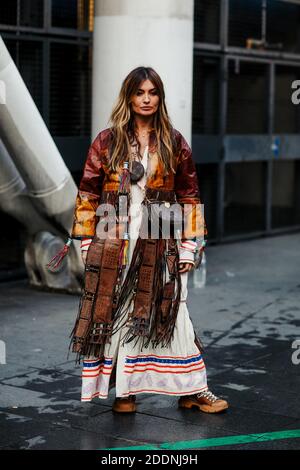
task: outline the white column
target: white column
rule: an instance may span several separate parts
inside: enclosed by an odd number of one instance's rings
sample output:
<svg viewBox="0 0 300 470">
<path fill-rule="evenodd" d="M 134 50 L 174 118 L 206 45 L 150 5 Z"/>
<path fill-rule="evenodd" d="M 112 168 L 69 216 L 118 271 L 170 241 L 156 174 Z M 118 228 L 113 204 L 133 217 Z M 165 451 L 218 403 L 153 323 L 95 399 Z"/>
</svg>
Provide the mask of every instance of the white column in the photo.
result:
<svg viewBox="0 0 300 470">
<path fill-rule="evenodd" d="M 107 127 L 111 110 L 117 98 L 123 79 L 134 68 L 140 66 L 152 66 L 161 77 L 165 87 L 167 109 L 173 124 L 184 136 L 190 144 L 191 140 L 192 100 L 193 44 L 193 0 L 95 0 L 95 9 L 93 68 L 92 136 L 95 137 L 99 131 Z"/>
</svg>

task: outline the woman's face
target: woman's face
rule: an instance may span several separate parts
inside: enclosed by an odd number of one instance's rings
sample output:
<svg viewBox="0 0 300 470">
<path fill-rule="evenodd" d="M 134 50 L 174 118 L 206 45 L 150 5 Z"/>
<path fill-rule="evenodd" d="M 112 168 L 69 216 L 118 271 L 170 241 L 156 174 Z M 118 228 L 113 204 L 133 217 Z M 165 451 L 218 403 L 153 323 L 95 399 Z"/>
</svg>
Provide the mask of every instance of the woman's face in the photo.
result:
<svg viewBox="0 0 300 470">
<path fill-rule="evenodd" d="M 134 113 L 144 116 L 149 116 L 153 114 L 157 111 L 159 103 L 159 99 L 157 87 L 156 89 L 154 85 L 149 79 L 147 79 L 140 83 L 138 90 L 132 97 L 131 100 L 132 105 L 132 109 Z"/>
</svg>

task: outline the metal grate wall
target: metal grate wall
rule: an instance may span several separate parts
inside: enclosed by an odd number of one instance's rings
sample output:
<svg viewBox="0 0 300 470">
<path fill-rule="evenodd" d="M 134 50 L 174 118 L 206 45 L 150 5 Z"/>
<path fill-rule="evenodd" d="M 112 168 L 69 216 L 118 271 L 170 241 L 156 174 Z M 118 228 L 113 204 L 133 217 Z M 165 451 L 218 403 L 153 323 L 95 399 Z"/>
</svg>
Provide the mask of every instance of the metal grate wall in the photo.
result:
<svg viewBox="0 0 300 470">
<path fill-rule="evenodd" d="M 224 220 L 225 230 L 227 235 L 233 235 L 250 231 L 256 231 L 263 230 L 264 226 L 264 212 L 265 208 L 264 201 L 264 162 L 239 162 L 237 163 L 230 163 L 226 165 L 226 171 L 225 178 L 226 182 L 224 204 Z"/>
<path fill-rule="evenodd" d="M 43 0 L 26 0 L 20 2 L 20 25 L 30 27 L 42 28 L 44 20 L 44 4 Z"/>
<path fill-rule="evenodd" d="M 287 52 L 300 53 L 300 4 L 285 2 L 277 0 L 268 0 L 267 5 L 267 40 L 270 44 L 277 45 L 281 45 L 280 49 Z"/>
<path fill-rule="evenodd" d="M 213 58 L 196 55 L 194 56 L 193 91 L 193 127 L 192 129 L 193 133 L 210 134 L 214 134 L 218 133 L 218 120 L 219 98 L 219 61 Z"/>
<path fill-rule="evenodd" d="M 234 134 L 258 134 L 267 132 L 267 118 L 268 108 L 267 104 L 268 90 L 268 69 L 266 65 L 262 64 L 248 62 L 237 60 L 230 60 L 228 66 L 228 85 L 227 98 L 228 102 L 227 109 L 227 133 Z"/>
<path fill-rule="evenodd" d="M 50 94 L 51 98 L 50 105 L 50 129 L 52 134 L 58 136 L 82 136 L 89 135 L 91 122 L 91 49 L 85 46 L 78 46 L 74 44 L 62 44 L 58 42 L 52 42 L 50 48 Z"/>
<path fill-rule="evenodd" d="M 241 0 L 229 0 L 229 14 L 228 37 L 228 44 L 231 46 L 246 47 L 246 42 L 248 38 L 254 38 L 259 39 L 261 36 L 261 19 L 262 15 L 261 10 L 261 0 L 253 0 L 249 1 Z"/>
<path fill-rule="evenodd" d="M 291 100 L 293 81 L 300 80 L 300 2 L 284 0 L 225 0 L 213 1 L 195 0 L 193 95 L 193 154 L 197 164 L 202 198 L 206 203 L 206 212 L 209 216 L 208 229 L 211 243 L 286 232 L 300 229 L 300 174 L 300 105 L 293 104 Z M 202 176 L 208 175 L 208 183 Z"/>
<path fill-rule="evenodd" d="M 220 39 L 219 34 L 220 8 L 220 0 L 206 0 L 205 2 L 196 0 L 194 2 L 194 40 L 198 42 L 214 43 L 218 43 Z"/>
<path fill-rule="evenodd" d="M 12 0 L 8 1 L 2 1 L 1 3 L 0 16 L 0 23 L 4 25 L 17 25 L 17 18 L 18 4 L 18 0 Z"/>
</svg>

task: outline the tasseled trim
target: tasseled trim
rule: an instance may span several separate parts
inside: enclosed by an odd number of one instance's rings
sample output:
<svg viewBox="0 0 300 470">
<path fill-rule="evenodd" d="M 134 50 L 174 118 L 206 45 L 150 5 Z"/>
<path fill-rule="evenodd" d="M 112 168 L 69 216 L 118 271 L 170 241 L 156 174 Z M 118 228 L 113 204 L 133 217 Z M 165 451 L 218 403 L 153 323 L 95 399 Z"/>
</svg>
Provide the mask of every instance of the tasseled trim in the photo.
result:
<svg viewBox="0 0 300 470">
<path fill-rule="evenodd" d="M 136 244 L 128 274 L 129 282 L 124 286 L 123 297 L 127 298 L 127 302 L 129 298 L 129 304 L 122 314 L 122 318 L 126 317 L 126 326 L 128 329 L 126 333 L 123 337 L 123 344 L 136 340 L 135 345 L 141 337 L 143 345 L 148 338 L 150 326 L 151 312 L 148 319 L 141 316 L 137 317 L 133 317 L 131 312 L 129 312 L 129 308 L 135 299 L 139 277 L 140 269 L 143 262 L 143 258 L 145 251 L 147 240 L 139 237 Z M 157 261 L 157 252 L 155 258 Z M 156 243 L 160 243 L 158 239 Z"/>
<path fill-rule="evenodd" d="M 57 252 L 54 257 L 50 260 L 46 266 L 50 271 L 54 271 L 59 267 L 62 262 L 62 261 L 68 253 L 72 242 L 72 238 L 69 237 L 67 241 L 64 245 L 62 249 Z"/>
<path fill-rule="evenodd" d="M 93 288 L 91 292 L 85 290 L 86 284 L 81 293 L 78 315 L 73 329 L 70 334 L 71 340 L 69 346 L 69 352 L 72 345 L 72 351 L 77 353 L 76 363 L 80 363 L 81 357 L 88 355 L 92 355 L 97 356 L 101 355 L 104 351 L 105 344 L 109 341 L 112 333 L 112 328 L 113 322 L 112 317 L 96 320 L 94 313 L 95 298 L 98 294 L 98 288 L 99 278 L 98 276 L 97 285 L 93 285 L 94 281 L 90 279 Z M 86 266 L 86 270 L 97 273 L 97 266 L 93 265 L 93 258 L 95 263 L 97 257 L 97 262 L 101 264 L 101 256 L 102 250 L 98 254 L 97 244 L 91 246 L 89 253 L 90 260 L 92 264 Z M 117 280 L 115 285 L 115 289 L 112 295 L 112 314 L 113 316 L 114 303 L 117 299 L 120 283 L 124 273 L 123 267 L 119 265 L 116 274 Z M 88 301 L 88 305 L 84 304 Z M 118 256 L 120 260 L 119 252 Z"/>
<path fill-rule="evenodd" d="M 113 318 L 115 327 L 112 332 L 113 335 L 121 328 L 126 324 L 128 318 L 129 310 L 132 301 L 135 295 L 136 290 L 136 286 L 138 279 L 138 275 L 143 258 L 144 249 L 146 240 L 138 236 L 132 256 L 131 262 L 128 271 L 121 289 L 118 302 L 118 306 L 114 312 Z M 128 303 L 127 307 L 125 308 L 126 303 Z"/>
<path fill-rule="evenodd" d="M 134 317 L 135 318 L 130 318 L 126 324 L 129 328 L 128 332 L 126 334 L 123 339 L 124 339 L 124 343 L 128 343 L 130 342 L 138 336 L 138 337 L 142 336 L 143 337 L 148 337 L 149 335 L 150 320 L 144 318 L 140 318 Z"/>
<path fill-rule="evenodd" d="M 181 290 L 181 278 L 179 273 L 177 273 L 178 289 L 175 300 L 171 296 L 171 299 L 167 298 L 170 285 L 173 286 L 172 292 L 174 292 L 175 279 L 165 283 L 166 265 L 167 267 L 165 251 L 166 243 L 164 239 L 160 239 L 157 246 L 156 261 L 152 293 L 153 299 L 151 305 L 151 309 L 149 319 L 141 317 L 134 317 L 129 315 L 129 319 L 126 324 L 128 330 L 123 338 L 123 345 L 135 340 L 135 345 L 141 340 L 141 347 L 147 347 L 151 340 L 154 347 L 161 345 L 163 347 L 168 345 L 172 339 L 174 331 L 177 316 L 180 304 Z M 131 267 L 138 273 L 141 263 L 141 259 L 139 259 L 140 263 L 136 262 Z M 133 280 L 124 291 L 124 294 L 130 295 L 130 287 L 134 284 Z M 123 313 L 128 316 L 128 310 Z M 164 314 L 161 313 L 164 308 Z M 167 305 L 164 304 L 167 300 Z"/>
<path fill-rule="evenodd" d="M 100 323 L 90 322 L 87 328 L 87 333 L 84 337 L 80 336 L 76 336 L 76 329 L 80 319 L 77 319 L 73 330 L 71 334 L 72 338 L 69 347 L 69 351 L 72 345 L 72 352 L 77 353 L 75 360 L 75 364 L 80 363 L 81 358 L 85 356 L 94 356 L 99 357 L 104 354 L 104 350 L 106 343 L 110 340 L 112 329 L 112 322 L 108 323 L 98 322 Z"/>
<path fill-rule="evenodd" d="M 154 297 L 153 306 L 151 313 L 151 328 L 148 337 L 147 341 L 144 342 L 143 346 L 148 347 L 149 344 L 155 333 L 155 329 L 156 327 L 155 323 L 157 314 L 161 305 L 163 298 L 163 292 L 166 279 L 167 260 L 166 259 L 166 244 L 164 239 L 162 239 L 159 244 L 158 249 L 157 261 L 153 286 L 153 293 Z"/>
<path fill-rule="evenodd" d="M 127 161 L 126 160 L 123 164 L 123 170 L 121 175 L 120 180 L 118 191 L 119 193 L 124 194 L 129 194 L 130 192 L 130 183 L 131 185 L 130 179 L 129 162 Z"/>
<path fill-rule="evenodd" d="M 79 311 L 73 328 L 69 336 L 69 338 L 71 338 L 68 348 L 68 353 L 67 358 L 68 360 L 71 349 L 71 345 L 72 347 L 72 352 L 77 352 L 77 354 L 75 358 L 75 366 L 78 362 L 79 365 L 83 355 L 81 352 L 82 347 L 83 339 L 78 337 L 75 337 L 75 333 L 77 330 L 79 324 L 80 318 L 80 314 L 82 306 L 84 289 L 83 288 L 80 296 Z"/>
<path fill-rule="evenodd" d="M 180 305 L 181 293 L 182 289 L 181 276 L 178 270 L 178 250 L 176 246 L 176 252 L 175 273 L 170 275 L 170 280 L 164 285 L 163 292 L 163 298 L 158 307 L 157 311 L 157 315 L 154 321 L 154 332 L 152 342 L 153 347 L 157 347 L 159 344 L 162 347 L 167 347 L 170 343 L 173 337 L 177 316 Z M 175 281 L 177 281 L 177 290 L 175 299 L 169 294 L 175 291 Z"/>
</svg>

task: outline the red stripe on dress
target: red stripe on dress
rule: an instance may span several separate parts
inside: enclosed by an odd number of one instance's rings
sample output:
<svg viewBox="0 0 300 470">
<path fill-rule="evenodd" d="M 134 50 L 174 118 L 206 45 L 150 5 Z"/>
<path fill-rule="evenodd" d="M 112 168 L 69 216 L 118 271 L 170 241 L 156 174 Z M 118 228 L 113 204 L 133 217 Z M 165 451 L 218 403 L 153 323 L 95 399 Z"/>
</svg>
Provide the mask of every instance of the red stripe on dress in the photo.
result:
<svg viewBox="0 0 300 470">
<path fill-rule="evenodd" d="M 162 364 L 154 363 L 150 361 L 146 361 L 145 363 L 141 364 L 125 364 L 125 367 L 133 368 L 136 367 L 144 367 L 149 365 L 161 368 L 180 368 L 185 369 L 190 368 L 194 366 L 197 366 L 204 363 L 203 360 L 199 360 L 192 364 L 179 365 L 173 364 Z"/>
<path fill-rule="evenodd" d="M 128 396 L 131 394 L 140 393 L 147 393 L 147 392 L 151 393 L 155 392 L 165 394 L 174 395 L 178 395 L 178 392 L 167 392 L 163 390 L 156 390 L 142 389 L 140 390 L 131 390 L 129 394 L 122 394 L 122 396 Z M 204 390 L 208 390 L 208 386 L 206 386 L 199 389 L 194 390 L 186 392 L 181 392 L 183 395 L 188 394 L 192 394 L 203 391 Z"/>
<path fill-rule="evenodd" d="M 84 368 L 82 369 L 82 373 L 93 372 L 91 373 L 99 372 L 101 368 L 101 370 L 111 371 L 113 368 L 113 366 L 105 366 L 101 365 L 96 368 Z"/>
<path fill-rule="evenodd" d="M 85 376 L 88 372 L 93 373 L 97 373 L 95 372 L 99 373 L 100 371 L 101 369 L 101 371 L 110 372 L 112 371 L 112 368 L 102 368 L 98 367 L 100 368 L 89 370 L 91 369 L 84 369 L 82 370 L 82 374 L 85 374 Z"/>
<path fill-rule="evenodd" d="M 89 375 L 82 374 L 82 378 L 89 378 L 98 377 L 99 375 L 99 371 L 97 374 Z M 101 371 L 101 375 L 111 375 L 111 372 L 107 372 L 109 373 Z"/>
<path fill-rule="evenodd" d="M 141 370 L 133 369 L 135 370 L 127 371 L 123 371 L 127 374 L 131 374 L 133 373 L 140 372 L 153 371 L 159 373 L 163 373 L 182 374 L 197 371 L 199 371 L 205 369 L 205 366 L 203 366 L 199 368 L 191 368 L 186 370 L 176 371 L 172 370 L 174 369 L 169 370 L 165 369 L 166 370 L 159 370 L 152 368 L 145 368 Z"/>
</svg>

